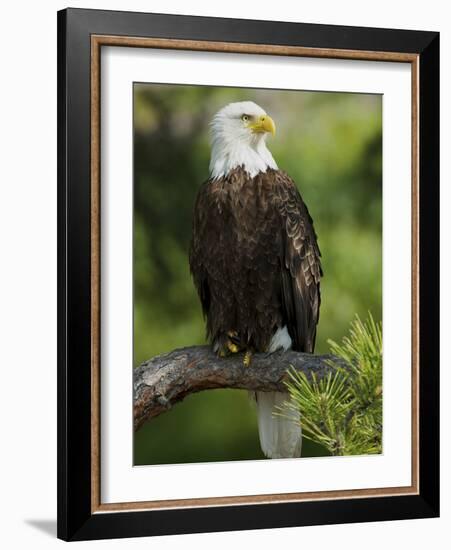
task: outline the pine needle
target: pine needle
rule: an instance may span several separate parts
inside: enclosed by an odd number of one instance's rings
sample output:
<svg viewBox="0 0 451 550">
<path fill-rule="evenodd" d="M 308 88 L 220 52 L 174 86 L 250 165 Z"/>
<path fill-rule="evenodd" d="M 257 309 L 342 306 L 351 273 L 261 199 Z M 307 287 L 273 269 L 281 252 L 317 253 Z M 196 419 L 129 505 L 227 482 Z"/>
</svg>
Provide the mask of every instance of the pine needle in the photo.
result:
<svg viewBox="0 0 451 550">
<path fill-rule="evenodd" d="M 351 455 L 378 454 L 382 452 L 382 332 L 381 323 L 376 323 L 370 312 L 367 319 L 364 323 L 358 316 L 352 321 L 348 335 L 339 343 L 329 340 L 331 352 L 345 362 L 346 368 L 337 367 L 335 372 L 319 380 L 313 372 L 310 377 L 291 368 L 286 385 L 291 397 L 280 409 L 278 414 L 286 417 L 289 410 L 299 410 L 304 437 L 322 445 L 333 455 Z"/>
</svg>

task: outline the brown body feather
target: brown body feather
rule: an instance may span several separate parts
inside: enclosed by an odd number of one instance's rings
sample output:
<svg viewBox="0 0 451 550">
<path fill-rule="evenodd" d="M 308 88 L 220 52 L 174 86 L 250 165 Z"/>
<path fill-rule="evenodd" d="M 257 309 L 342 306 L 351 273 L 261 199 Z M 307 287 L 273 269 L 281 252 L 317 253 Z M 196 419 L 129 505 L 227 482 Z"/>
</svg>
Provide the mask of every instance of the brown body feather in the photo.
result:
<svg viewBox="0 0 451 550">
<path fill-rule="evenodd" d="M 251 178 L 240 166 L 226 176 L 205 182 L 198 193 L 194 210 L 192 240 L 190 250 L 190 267 L 207 321 L 207 334 L 213 343 L 222 346 L 227 338 L 227 331 L 236 331 L 243 345 L 259 351 L 266 351 L 277 328 L 286 326 L 291 337 L 293 349 L 313 353 L 320 306 L 320 278 L 322 274 L 318 244 L 311 217 L 293 181 L 282 171 L 270 169 Z"/>
</svg>

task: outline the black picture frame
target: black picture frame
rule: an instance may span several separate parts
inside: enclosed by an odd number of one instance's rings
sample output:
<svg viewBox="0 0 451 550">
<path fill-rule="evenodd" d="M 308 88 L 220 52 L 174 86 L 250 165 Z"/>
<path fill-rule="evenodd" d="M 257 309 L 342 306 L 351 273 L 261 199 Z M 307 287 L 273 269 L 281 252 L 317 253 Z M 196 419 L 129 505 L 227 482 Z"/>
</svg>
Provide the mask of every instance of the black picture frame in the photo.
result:
<svg viewBox="0 0 451 550">
<path fill-rule="evenodd" d="M 65 540 L 78 540 L 205 532 L 435 517 L 439 516 L 439 33 L 431 32 L 199 17 L 77 9 L 68 9 L 58 12 L 58 537 Z M 249 44 L 261 44 L 350 51 L 395 52 L 417 55 L 419 64 L 418 98 L 419 102 L 418 136 L 419 142 L 419 405 L 419 494 L 411 495 L 209 507 L 144 510 L 97 513 L 92 511 L 91 366 L 92 338 L 91 315 L 91 80 L 91 35 L 142 37 Z"/>
</svg>

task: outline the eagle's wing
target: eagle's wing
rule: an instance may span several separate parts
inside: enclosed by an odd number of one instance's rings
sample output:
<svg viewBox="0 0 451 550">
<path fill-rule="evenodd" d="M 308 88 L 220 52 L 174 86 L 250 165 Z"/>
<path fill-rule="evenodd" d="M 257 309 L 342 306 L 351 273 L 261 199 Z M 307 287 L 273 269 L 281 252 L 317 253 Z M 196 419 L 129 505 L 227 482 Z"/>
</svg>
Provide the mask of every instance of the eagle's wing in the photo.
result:
<svg viewBox="0 0 451 550">
<path fill-rule="evenodd" d="M 208 285 L 207 273 L 205 265 L 205 249 L 209 247 L 206 241 L 209 237 L 207 214 L 210 200 L 207 184 L 205 182 L 199 191 L 196 199 L 193 212 L 192 233 L 189 254 L 189 263 L 194 283 L 200 299 L 204 316 L 207 316 L 210 306 L 210 293 Z"/>
<path fill-rule="evenodd" d="M 319 319 L 320 299 L 320 280 L 322 273 L 320 258 L 321 254 L 317 243 L 317 239 L 313 226 L 313 222 L 294 182 L 284 172 L 279 172 L 278 199 L 278 206 L 282 221 L 281 280 L 281 289 L 283 316 L 295 350 L 313 353 L 315 344 L 316 328 Z"/>
</svg>

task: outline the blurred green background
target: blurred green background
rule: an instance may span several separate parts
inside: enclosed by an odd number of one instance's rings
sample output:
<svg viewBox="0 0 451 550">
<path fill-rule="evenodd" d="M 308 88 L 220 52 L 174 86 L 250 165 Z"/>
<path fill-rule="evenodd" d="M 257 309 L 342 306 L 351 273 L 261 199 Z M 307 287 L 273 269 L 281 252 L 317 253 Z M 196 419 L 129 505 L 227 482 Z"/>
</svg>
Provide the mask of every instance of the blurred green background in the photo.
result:
<svg viewBox="0 0 451 550">
<path fill-rule="evenodd" d="M 151 357 L 180 347 L 205 343 L 204 324 L 199 301 L 190 276 L 188 262 L 192 209 L 198 188 L 208 177 L 209 151 L 209 121 L 214 113 L 229 102 L 251 100 L 263 107 L 276 120 L 277 136 L 268 139 L 268 145 L 279 167 L 288 172 L 296 182 L 313 218 L 321 249 L 324 274 L 321 286 L 322 302 L 316 349 L 317 353 L 329 352 L 328 339 L 340 340 L 348 332 L 349 324 L 356 313 L 365 319 L 369 309 L 376 320 L 381 319 L 382 297 L 382 96 L 362 94 L 264 90 L 172 85 L 134 84 L 134 366 Z M 253 459 L 264 458 L 259 446 L 256 413 L 244 390 L 214 390 L 191 395 L 168 412 L 150 421 L 134 435 L 134 464 L 139 465 Z M 322 448 L 304 439 L 303 456 L 318 456 L 327 454 Z"/>
</svg>

